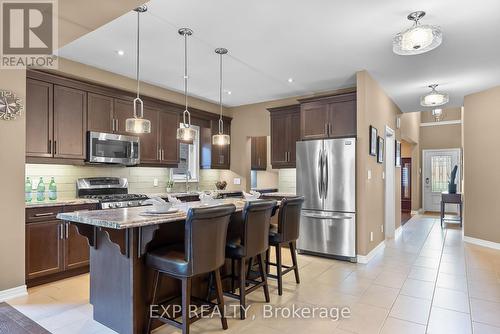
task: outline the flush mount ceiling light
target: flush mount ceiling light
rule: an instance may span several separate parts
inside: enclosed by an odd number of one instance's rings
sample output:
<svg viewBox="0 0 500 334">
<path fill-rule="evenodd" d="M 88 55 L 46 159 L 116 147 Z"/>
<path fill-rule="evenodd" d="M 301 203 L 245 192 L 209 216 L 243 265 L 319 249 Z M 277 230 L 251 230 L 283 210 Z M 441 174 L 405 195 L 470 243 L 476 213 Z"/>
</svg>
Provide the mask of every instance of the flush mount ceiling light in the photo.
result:
<svg viewBox="0 0 500 334">
<path fill-rule="evenodd" d="M 422 25 L 419 21 L 427 14 L 423 11 L 418 11 L 408 14 L 407 19 L 414 22 L 413 26 L 397 34 L 393 40 L 393 52 L 399 55 L 415 55 L 424 53 L 432 50 L 438 47 L 442 42 L 442 31 L 438 26 L 426 25 Z"/>
<path fill-rule="evenodd" d="M 215 48 L 215 53 L 219 55 L 220 61 L 220 80 L 219 93 L 220 115 L 218 127 L 218 134 L 212 136 L 212 144 L 221 146 L 230 144 L 230 136 L 223 133 L 224 128 L 222 114 L 223 106 L 222 102 L 223 90 L 223 55 L 227 54 L 228 50 L 224 48 Z M 227 93 L 230 94 L 230 92 Z"/>
<path fill-rule="evenodd" d="M 431 113 L 435 120 L 436 121 L 440 121 L 442 117 L 443 113 L 443 109 L 439 108 L 434 108 L 436 109 L 433 109 Z"/>
<path fill-rule="evenodd" d="M 133 10 L 137 12 L 137 41 L 136 48 L 137 46 L 136 65 L 137 93 L 136 97 L 133 101 L 133 118 L 126 119 L 126 131 L 129 132 L 138 134 L 149 133 L 151 132 L 151 122 L 148 120 L 143 118 L 143 102 L 140 96 L 140 81 L 139 77 L 140 63 L 140 14 L 147 11 L 147 7 L 144 5 Z"/>
<path fill-rule="evenodd" d="M 191 120 L 190 113 L 188 109 L 188 79 L 187 56 L 187 38 L 193 34 L 192 30 L 188 28 L 182 28 L 178 30 L 179 34 L 184 37 L 184 85 L 185 105 L 185 109 L 183 113 L 183 122 L 177 130 L 177 139 L 186 142 L 192 142 L 195 138 L 196 134 L 195 130 L 191 126 Z"/>
<path fill-rule="evenodd" d="M 125 52 L 122 50 L 118 50 L 116 51 L 117 55 L 122 56 L 124 56 Z"/>
<path fill-rule="evenodd" d="M 436 90 L 437 84 L 432 84 L 434 85 L 430 85 L 427 87 L 431 88 L 431 92 L 421 97 L 420 102 L 421 106 L 428 107 L 434 107 L 443 105 L 449 102 L 449 95 L 445 93 L 441 93 L 437 91 Z"/>
</svg>

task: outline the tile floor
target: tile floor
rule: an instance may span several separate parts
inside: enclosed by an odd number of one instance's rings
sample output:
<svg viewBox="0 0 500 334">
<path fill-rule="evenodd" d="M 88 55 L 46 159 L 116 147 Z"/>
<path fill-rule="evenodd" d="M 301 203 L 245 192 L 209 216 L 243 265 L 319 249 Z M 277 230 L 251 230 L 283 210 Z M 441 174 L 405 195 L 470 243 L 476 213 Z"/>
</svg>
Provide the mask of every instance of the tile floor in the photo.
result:
<svg viewBox="0 0 500 334">
<path fill-rule="evenodd" d="M 386 242 L 386 249 L 367 265 L 356 264 L 300 255 L 299 261 L 302 284 L 296 285 L 292 274 L 287 275 L 283 297 L 278 296 L 275 281 L 271 280 L 271 304 L 278 307 L 295 305 L 299 307 L 350 307 L 351 318 L 334 321 L 330 319 L 263 319 L 263 294 L 258 290 L 248 296 L 251 306 L 247 320 L 229 319 L 229 331 L 221 331 L 219 319 L 201 320 L 192 326 L 192 333 L 251 333 L 268 334 L 292 332 L 297 333 L 381 333 L 385 334 L 398 333 L 452 333 L 457 334 L 466 333 L 485 334 L 500 333 L 500 251 L 493 250 L 463 243 L 461 230 L 450 227 L 442 231 L 435 216 L 416 216 L 404 225 L 401 236 L 397 239 Z M 88 274 L 78 277 L 30 289 L 28 296 L 9 301 L 17 309 L 53 333 L 70 333 L 101 334 L 114 332 L 92 320 L 92 306 L 88 304 L 89 282 Z M 165 326 L 154 332 L 159 334 L 180 332 L 170 327 Z M 233 300 L 226 299 L 226 304 L 235 304 Z"/>
</svg>

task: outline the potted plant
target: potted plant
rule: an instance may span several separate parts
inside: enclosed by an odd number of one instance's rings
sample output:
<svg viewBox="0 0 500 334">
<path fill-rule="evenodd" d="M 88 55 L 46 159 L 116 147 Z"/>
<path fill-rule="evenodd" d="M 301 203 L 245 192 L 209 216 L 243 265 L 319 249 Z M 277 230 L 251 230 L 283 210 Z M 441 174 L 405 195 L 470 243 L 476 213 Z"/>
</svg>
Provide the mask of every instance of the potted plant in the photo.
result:
<svg viewBox="0 0 500 334">
<path fill-rule="evenodd" d="M 216 181 L 216 186 L 217 190 L 225 190 L 227 185 L 227 182 L 225 181 L 218 181 L 217 183 Z"/>
<path fill-rule="evenodd" d="M 169 178 L 166 182 L 166 189 L 168 193 L 172 192 L 172 191 L 174 187 L 174 181 L 170 179 Z"/>
</svg>

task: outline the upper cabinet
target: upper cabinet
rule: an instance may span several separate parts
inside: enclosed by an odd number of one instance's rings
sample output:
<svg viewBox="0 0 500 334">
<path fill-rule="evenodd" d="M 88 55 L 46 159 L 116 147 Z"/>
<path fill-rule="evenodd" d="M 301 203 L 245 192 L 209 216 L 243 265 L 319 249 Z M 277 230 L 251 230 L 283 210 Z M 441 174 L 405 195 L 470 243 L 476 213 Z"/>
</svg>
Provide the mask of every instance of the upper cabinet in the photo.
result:
<svg viewBox="0 0 500 334">
<path fill-rule="evenodd" d="M 27 79 L 26 110 L 26 157 L 36 157 L 49 158 L 53 156 L 53 147 L 52 143 L 53 139 L 53 85 L 45 82 L 29 79 Z"/>
<path fill-rule="evenodd" d="M 319 97 L 300 100 L 301 104 L 300 112 L 301 134 L 301 140 L 307 140 L 333 138 L 351 137 L 356 136 L 356 91 L 347 93 L 325 97 Z"/>
<path fill-rule="evenodd" d="M 296 142 L 300 140 L 300 105 L 295 105 L 268 109 L 270 113 L 271 125 L 271 163 L 273 168 L 295 168 L 296 162 Z"/>
<path fill-rule="evenodd" d="M 179 124 L 179 113 L 172 111 L 161 111 L 159 115 L 159 137 L 160 159 L 160 163 L 163 165 L 172 166 L 176 166 L 179 162 L 179 142 L 176 137 L 177 131 Z"/>
<path fill-rule="evenodd" d="M 108 96 L 92 93 L 88 93 L 87 104 L 88 108 L 87 117 L 87 125 L 88 131 L 109 133 L 113 132 L 115 124 L 114 121 L 114 99 Z"/>
<path fill-rule="evenodd" d="M 260 137 L 251 137 L 251 170 L 267 170 L 267 136 L 262 136 Z"/>
</svg>

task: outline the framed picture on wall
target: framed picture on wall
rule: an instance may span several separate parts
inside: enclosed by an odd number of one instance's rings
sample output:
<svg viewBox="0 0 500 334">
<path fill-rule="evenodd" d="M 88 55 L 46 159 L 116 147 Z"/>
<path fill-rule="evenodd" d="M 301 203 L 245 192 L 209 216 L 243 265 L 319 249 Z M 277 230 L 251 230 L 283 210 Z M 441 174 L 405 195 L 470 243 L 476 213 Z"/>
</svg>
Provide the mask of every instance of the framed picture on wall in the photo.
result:
<svg viewBox="0 0 500 334">
<path fill-rule="evenodd" d="M 395 143 L 395 166 L 397 167 L 401 167 L 401 142 L 396 140 Z"/>
<path fill-rule="evenodd" d="M 379 163 L 383 163 L 384 161 L 384 148 L 385 150 L 384 143 L 385 145 L 384 140 L 382 137 L 378 136 L 377 139 L 377 162 Z"/>
<path fill-rule="evenodd" d="M 369 155 L 373 156 L 377 156 L 377 136 L 378 136 L 376 128 L 370 125 L 369 130 L 369 139 L 370 137 L 369 146 Z"/>
</svg>

